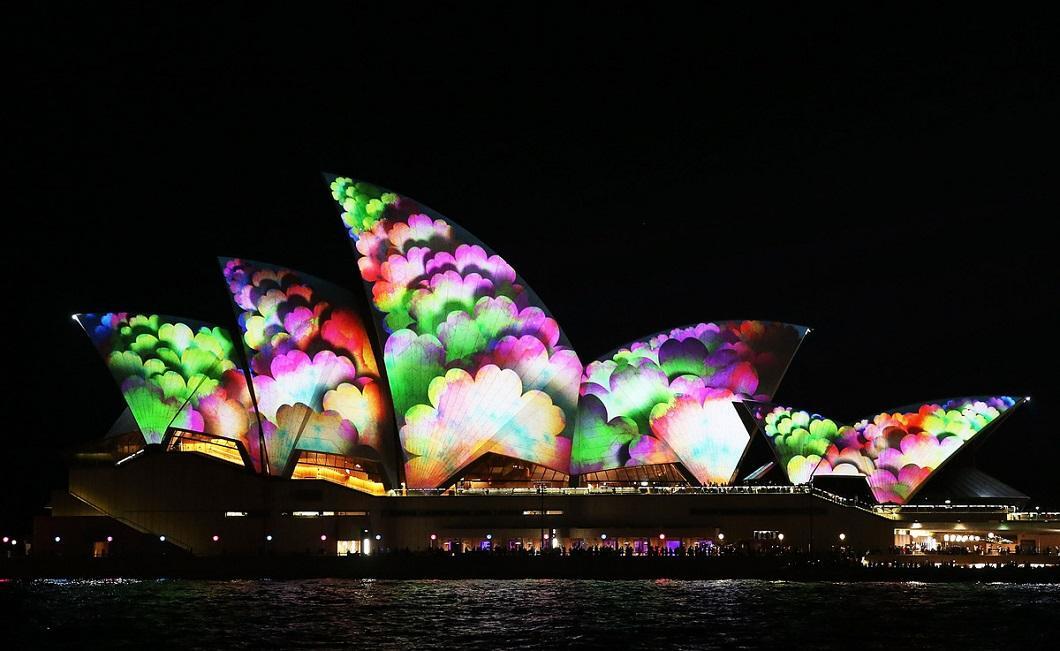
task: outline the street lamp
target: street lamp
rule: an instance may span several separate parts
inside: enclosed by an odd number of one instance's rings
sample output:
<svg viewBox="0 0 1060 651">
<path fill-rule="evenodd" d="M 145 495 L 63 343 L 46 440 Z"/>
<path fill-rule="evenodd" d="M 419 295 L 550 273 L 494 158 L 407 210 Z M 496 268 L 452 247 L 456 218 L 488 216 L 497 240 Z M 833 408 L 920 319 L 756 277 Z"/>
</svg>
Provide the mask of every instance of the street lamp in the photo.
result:
<svg viewBox="0 0 1060 651">
<path fill-rule="evenodd" d="M 219 536 L 215 534 L 215 535 L 212 536 L 212 541 L 214 542 L 218 542 L 219 540 Z"/>
<path fill-rule="evenodd" d="M 779 533 L 781 534 L 778 534 L 778 540 L 781 542 L 783 542 L 784 538 L 785 537 L 783 533 Z"/>
<path fill-rule="evenodd" d="M 839 539 L 841 542 L 845 541 L 846 537 L 846 534 L 844 533 L 840 533 L 839 535 Z"/>
<path fill-rule="evenodd" d="M 719 541 L 724 541 L 725 536 L 724 533 L 719 533 L 718 536 Z"/>
<path fill-rule="evenodd" d="M 160 535 L 159 537 L 159 541 L 164 543 L 166 540 L 166 536 L 164 535 Z"/>
</svg>

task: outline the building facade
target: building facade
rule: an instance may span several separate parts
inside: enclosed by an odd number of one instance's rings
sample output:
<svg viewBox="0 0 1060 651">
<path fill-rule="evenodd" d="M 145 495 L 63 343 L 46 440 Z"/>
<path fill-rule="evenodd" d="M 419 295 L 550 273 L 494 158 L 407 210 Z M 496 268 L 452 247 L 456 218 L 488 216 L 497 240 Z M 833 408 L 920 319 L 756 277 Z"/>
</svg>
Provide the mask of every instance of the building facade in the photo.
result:
<svg viewBox="0 0 1060 651">
<path fill-rule="evenodd" d="M 179 317 L 121 312 L 76 315 L 129 406 L 105 438 L 72 452 L 69 488 L 54 495 L 51 516 L 37 520 L 34 552 L 113 554 L 124 545 L 146 551 L 178 548 L 193 554 L 336 554 L 408 549 L 520 551 L 601 546 L 636 553 L 711 550 L 727 545 L 933 550 L 950 546 L 1051 546 L 1051 528 L 1017 515 L 1029 498 L 973 469 L 970 453 L 1026 399 L 999 395 L 925 401 L 846 422 L 772 401 L 808 327 L 754 320 L 703 322 L 656 332 L 584 365 L 552 314 L 512 265 L 450 220 L 404 196 L 339 176 L 330 185 L 357 258 L 368 302 L 342 287 L 280 265 L 229 257 L 218 260 L 236 317 L 234 328 Z"/>
</svg>

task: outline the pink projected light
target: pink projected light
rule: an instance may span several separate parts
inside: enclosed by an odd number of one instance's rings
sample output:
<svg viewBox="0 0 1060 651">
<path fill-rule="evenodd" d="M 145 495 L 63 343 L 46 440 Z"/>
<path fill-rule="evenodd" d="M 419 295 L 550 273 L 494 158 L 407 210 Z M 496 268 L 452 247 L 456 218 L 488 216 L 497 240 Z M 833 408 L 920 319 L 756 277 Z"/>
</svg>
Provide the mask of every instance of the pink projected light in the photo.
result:
<svg viewBox="0 0 1060 651">
<path fill-rule="evenodd" d="M 286 475 L 297 458 L 296 450 L 365 457 L 378 461 L 387 473 L 391 484 L 396 484 L 396 474 L 392 466 L 388 434 L 392 420 L 388 393 L 382 381 L 370 340 L 350 293 L 320 279 L 283 267 L 243 259 L 225 258 L 219 259 L 236 309 L 250 366 L 257 406 L 261 418 L 271 474 Z"/>
</svg>

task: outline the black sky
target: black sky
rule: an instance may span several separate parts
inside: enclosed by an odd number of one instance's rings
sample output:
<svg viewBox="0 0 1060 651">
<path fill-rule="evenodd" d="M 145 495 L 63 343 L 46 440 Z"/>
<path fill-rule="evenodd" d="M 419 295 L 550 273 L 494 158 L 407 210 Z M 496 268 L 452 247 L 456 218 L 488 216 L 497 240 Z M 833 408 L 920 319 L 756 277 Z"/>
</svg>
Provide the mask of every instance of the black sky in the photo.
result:
<svg viewBox="0 0 1060 651">
<path fill-rule="evenodd" d="M 228 323 L 232 314 L 213 257 L 235 255 L 281 263 L 358 288 L 355 262 L 319 172 L 361 176 L 416 198 L 460 223 L 512 262 L 546 302 L 585 361 L 638 336 L 687 322 L 742 317 L 784 320 L 814 326 L 776 398 L 844 419 L 923 399 L 983 393 L 1031 394 L 1035 399 L 980 451 L 980 467 L 1037 498 L 1060 507 L 1056 468 L 1060 445 L 1050 414 L 1057 409 L 1056 231 L 1060 100 L 1060 33 L 1047 16 L 956 11 L 928 16 L 908 7 L 889 13 L 722 12 L 713 8 L 656 10 L 633 6 L 459 5 L 345 5 L 303 15 L 264 5 L 249 9 L 136 4 L 42 5 L 5 18 L 5 117 L 7 356 L 6 436 L 10 461 L 0 479 L 0 526 L 18 529 L 44 504 L 48 488 L 63 483 L 60 448 L 102 433 L 122 409 L 121 398 L 70 313 L 106 309 L 148 310 Z"/>
</svg>

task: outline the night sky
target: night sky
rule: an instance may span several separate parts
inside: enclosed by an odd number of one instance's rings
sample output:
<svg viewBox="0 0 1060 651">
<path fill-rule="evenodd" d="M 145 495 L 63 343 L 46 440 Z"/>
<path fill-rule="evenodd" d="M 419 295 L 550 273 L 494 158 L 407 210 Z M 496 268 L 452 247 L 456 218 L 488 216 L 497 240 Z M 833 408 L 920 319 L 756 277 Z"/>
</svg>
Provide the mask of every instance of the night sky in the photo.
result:
<svg viewBox="0 0 1060 651">
<path fill-rule="evenodd" d="M 1048 506 L 1060 506 L 1054 382 L 1057 354 L 1055 218 L 1060 145 L 1060 35 L 1044 17 L 960 14 L 733 14 L 599 7 L 577 10 L 539 5 L 370 9 L 350 6 L 302 16 L 271 8 L 164 10 L 140 4 L 36 9 L 6 18 L 6 155 L 5 324 L 7 456 L 0 480 L 0 527 L 22 531 L 65 477 L 61 450 L 104 433 L 124 407 L 119 393 L 71 312 L 138 309 L 232 324 L 232 313 L 214 256 L 243 256 L 290 266 L 361 290 L 355 260 L 320 172 L 357 176 L 418 199 L 467 228 L 512 263 L 547 304 L 585 362 L 639 336 L 690 322 L 731 318 L 775 319 L 813 326 L 776 399 L 845 420 L 901 404 L 950 396 L 997 393 L 1035 397 L 979 450 L 979 466 Z"/>
</svg>

